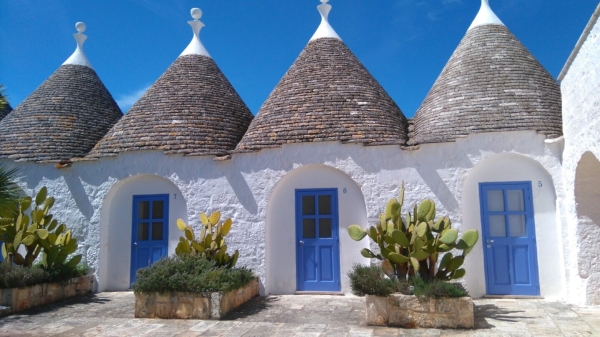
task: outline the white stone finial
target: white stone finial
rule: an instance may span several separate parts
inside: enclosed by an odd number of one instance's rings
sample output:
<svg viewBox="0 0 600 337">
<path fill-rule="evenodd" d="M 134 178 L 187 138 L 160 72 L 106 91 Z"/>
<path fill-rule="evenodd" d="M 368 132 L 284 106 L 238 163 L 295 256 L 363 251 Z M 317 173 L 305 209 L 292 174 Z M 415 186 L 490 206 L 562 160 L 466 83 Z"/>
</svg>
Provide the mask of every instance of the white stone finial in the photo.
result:
<svg viewBox="0 0 600 337">
<path fill-rule="evenodd" d="M 76 51 L 62 64 L 67 66 L 68 64 L 75 65 L 79 65 L 86 66 L 92 68 L 91 64 L 87 58 L 83 50 L 83 45 L 88 36 L 82 33 L 86 30 L 86 25 L 82 22 L 78 22 L 74 25 L 78 33 L 73 34 L 74 37 L 77 43 Z"/>
<path fill-rule="evenodd" d="M 192 8 L 190 12 L 191 15 L 194 20 L 192 21 L 188 21 L 188 23 L 192 28 L 194 34 L 192 40 L 180 56 L 189 55 L 201 55 L 205 56 L 210 57 L 209 53 L 203 45 L 199 37 L 200 31 L 205 25 L 199 20 L 202 16 L 202 11 L 198 8 Z"/>
<path fill-rule="evenodd" d="M 81 34 L 81 33 L 85 32 L 86 28 L 86 27 L 85 23 L 81 22 L 77 22 L 75 26 L 77 32 Z"/>
<path fill-rule="evenodd" d="M 202 17 L 202 13 L 201 9 L 197 8 L 192 8 L 190 12 L 192 17 L 195 21 L 197 21 Z"/>
<path fill-rule="evenodd" d="M 492 10 L 489 4 L 488 0 L 482 0 L 481 7 L 477 15 L 468 30 L 470 30 L 477 26 L 488 25 L 504 25 L 500 19 L 496 15 Z"/>
<path fill-rule="evenodd" d="M 328 16 L 332 8 L 332 6 L 328 4 L 328 0 L 320 0 L 322 4 L 316 7 L 321 15 L 321 23 L 316 31 L 310 40 L 311 41 L 321 38 L 335 38 L 341 40 L 341 39 L 335 31 L 330 24 L 328 20 Z"/>
</svg>

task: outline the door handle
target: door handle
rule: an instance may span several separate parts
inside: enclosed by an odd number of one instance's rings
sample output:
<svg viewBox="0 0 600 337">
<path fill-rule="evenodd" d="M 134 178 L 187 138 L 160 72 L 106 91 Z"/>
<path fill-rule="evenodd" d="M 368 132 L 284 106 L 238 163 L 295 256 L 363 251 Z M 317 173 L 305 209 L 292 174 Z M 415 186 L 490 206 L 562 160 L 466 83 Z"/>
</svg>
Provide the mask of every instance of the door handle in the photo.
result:
<svg viewBox="0 0 600 337">
<path fill-rule="evenodd" d="M 132 245 L 137 246 L 137 242 L 133 242 L 135 243 Z"/>
<path fill-rule="evenodd" d="M 494 240 L 487 240 L 487 243 L 494 243 Z"/>
<path fill-rule="evenodd" d="M 301 240 L 300 242 L 299 240 L 299 244 L 303 245 L 304 243 L 305 242 Z"/>
</svg>

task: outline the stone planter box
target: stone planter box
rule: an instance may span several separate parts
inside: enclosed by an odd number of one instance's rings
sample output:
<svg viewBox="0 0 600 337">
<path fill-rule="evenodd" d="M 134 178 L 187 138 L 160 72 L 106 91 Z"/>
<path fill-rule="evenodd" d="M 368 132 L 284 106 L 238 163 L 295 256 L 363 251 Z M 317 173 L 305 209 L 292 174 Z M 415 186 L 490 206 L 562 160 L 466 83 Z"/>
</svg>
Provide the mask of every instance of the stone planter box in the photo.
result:
<svg viewBox="0 0 600 337">
<path fill-rule="evenodd" d="M 367 308 L 366 313 L 367 325 L 389 326 L 409 328 L 425 328 L 450 329 L 461 328 L 472 329 L 474 326 L 474 318 L 473 303 L 470 297 L 436 299 L 399 294 L 392 294 L 387 297 L 383 297 L 368 295 L 366 297 Z"/>
<path fill-rule="evenodd" d="M 191 293 L 177 292 L 164 294 L 156 293 L 135 293 L 135 318 L 141 318 L 187 319 L 206 319 L 217 320 L 222 318 L 233 309 L 237 308 L 254 297 L 258 295 L 259 289 L 258 277 L 250 282 L 247 286 L 225 293 L 221 292 L 203 293 Z"/>
<path fill-rule="evenodd" d="M 11 312 L 17 312 L 36 307 L 53 303 L 72 297 L 84 295 L 92 291 L 94 279 L 93 275 L 87 275 L 78 278 L 74 278 L 63 282 L 40 284 L 28 287 L 20 288 L 12 288 L 0 289 L 0 306 L 10 307 Z"/>
</svg>

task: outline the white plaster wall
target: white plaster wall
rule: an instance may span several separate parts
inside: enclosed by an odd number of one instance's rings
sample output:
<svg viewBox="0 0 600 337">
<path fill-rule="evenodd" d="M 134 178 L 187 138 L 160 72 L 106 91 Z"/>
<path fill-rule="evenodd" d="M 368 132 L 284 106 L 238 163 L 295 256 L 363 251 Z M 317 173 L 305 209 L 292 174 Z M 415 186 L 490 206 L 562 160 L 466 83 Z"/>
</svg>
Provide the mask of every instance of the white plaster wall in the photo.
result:
<svg viewBox="0 0 600 337">
<path fill-rule="evenodd" d="M 173 255 L 181 234 L 176 225 L 176 221 L 180 218 L 187 222 L 186 201 L 181 192 L 170 180 L 153 175 L 140 175 L 125 179 L 114 185 L 105 198 L 102 208 L 102 214 L 100 224 L 101 229 L 100 252 L 100 259 L 98 277 L 99 282 L 98 287 L 99 291 L 110 290 L 108 291 L 127 289 L 130 284 L 130 276 L 132 240 L 133 195 L 169 194 L 168 241 L 168 254 Z"/>
<path fill-rule="evenodd" d="M 101 289 L 108 288 L 110 264 L 99 266 L 100 261 L 109 261 L 108 256 L 100 257 L 101 245 L 109 243 L 101 240 L 101 234 L 107 225 L 110 214 L 126 213 L 129 222 L 131 201 L 104 203 L 118 195 L 119 188 L 117 184 L 135 176 L 151 175 L 170 181 L 179 190 L 187 204 L 187 218 L 192 226 L 199 229 L 199 212 L 211 212 L 218 209 L 224 216 L 233 218 L 234 225 L 227 239 L 230 250 L 239 249 L 241 254 L 238 265 L 251 267 L 261 279 L 261 293 L 289 293 L 292 288 L 288 282 L 291 274 L 267 271 L 267 263 L 277 251 L 268 249 L 265 242 L 276 244 L 271 232 L 267 232 L 267 214 L 271 212 L 269 205 L 272 196 L 295 185 L 301 187 L 321 186 L 335 182 L 338 188 L 343 185 L 352 193 L 353 199 L 347 199 L 340 193 L 341 226 L 357 223 L 367 226 L 365 219 L 377 218 L 390 198 L 397 196 L 401 181 L 406 183 L 405 211 L 424 197 L 435 200 L 439 216 L 448 215 L 459 230 L 463 232 L 462 190 L 470 170 L 484 160 L 500 153 L 519 154 L 538 162 L 550 175 L 554 181 L 560 181 L 560 150 L 556 144 L 545 144 L 543 136 L 531 131 L 521 131 L 472 135 L 453 143 L 423 145 L 419 150 L 405 151 L 396 146 L 367 147 L 357 144 L 341 144 L 337 142 L 290 144 L 278 149 L 267 149 L 255 153 L 235 154 L 231 160 L 214 161 L 212 157 L 166 156 L 160 152 L 148 151 L 122 154 L 116 157 L 87 162 L 76 162 L 69 168 L 58 170 L 51 165 L 17 163 L 26 177 L 22 184 L 25 190 L 47 185 L 51 193 L 58 196 L 56 211 L 69 225 L 74 227 L 88 262 L 94 269 Z M 346 270 L 367 241 L 359 243 L 350 242 L 344 230 L 340 230 L 343 260 L 342 285 L 347 288 Z M 171 184 L 166 184 L 151 193 L 176 193 Z M 477 295 L 477 285 L 467 278 L 466 287 Z M 122 239 L 122 249 L 130 249 L 130 239 Z M 559 296 L 551 286 L 543 296 Z M 122 258 L 129 263 L 130 255 L 124 251 Z M 467 276 L 471 272 L 471 262 L 467 260 Z M 557 183 L 556 194 L 562 193 L 562 187 Z M 311 168 L 317 168 L 318 174 L 309 174 Z M 123 264 L 121 273 L 130 274 Z M 140 190 L 148 184 L 136 183 Z M 284 259 L 295 261 L 294 257 L 285 255 Z M 122 279 L 117 288 L 125 287 Z M 306 166 L 308 171 L 295 170 Z M 291 172 L 290 179 L 281 179 Z M 479 207 L 477 203 L 464 208 Z M 130 225 L 125 235 L 130 235 Z M 350 208 L 352 213 L 344 214 Z"/>
<path fill-rule="evenodd" d="M 359 187 L 348 175 L 343 172 L 324 165 L 307 165 L 292 171 L 284 176 L 276 186 L 269 198 L 266 221 L 267 231 L 266 239 L 267 261 L 267 286 L 266 293 L 283 294 L 292 294 L 297 290 L 296 279 L 296 252 L 295 189 L 332 188 L 338 189 L 339 235 L 340 259 L 340 276 L 345 276 L 350 271 L 353 264 L 358 263 L 364 264 L 365 260 L 360 253 L 361 248 L 368 248 L 368 240 L 357 242 L 352 240 L 347 233 L 347 228 L 351 225 L 356 223 L 364 227 L 367 222 L 366 207 L 362 193 Z M 341 290 L 345 293 L 351 293 L 348 277 L 341 277 Z"/>
<path fill-rule="evenodd" d="M 580 161 L 584 153 L 588 151 L 596 157 L 600 159 L 600 90 L 600 24 L 597 22 L 590 32 L 561 83 L 563 106 L 563 128 L 565 140 L 565 145 L 563 157 L 563 167 L 565 192 L 560 201 L 563 217 L 561 221 L 565 224 L 563 235 L 566 241 L 565 257 L 567 262 L 565 266 L 567 274 L 568 290 L 568 297 L 570 301 L 580 304 L 600 304 L 600 297 L 587 295 L 600 293 L 600 273 L 591 273 L 581 266 L 586 265 L 589 256 L 600 256 L 600 246 L 596 244 L 590 244 L 586 238 L 590 236 L 600 237 L 600 228 L 589 225 L 587 219 L 581 217 L 577 212 L 575 196 L 576 172 Z"/>
<path fill-rule="evenodd" d="M 532 185 L 535 231 L 537 243 L 538 272 L 540 283 L 540 293 L 547 298 L 559 299 L 563 296 L 564 282 L 564 273 L 560 262 L 562 258 L 560 232 L 556 215 L 556 196 L 552 178 L 540 163 L 521 155 L 507 153 L 495 155 L 485 160 L 469 171 L 465 181 L 462 200 L 463 204 L 463 230 L 475 229 L 482 233 L 482 226 L 480 204 L 479 183 L 486 182 L 511 182 L 529 181 Z M 479 297 L 486 294 L 484 255 L 485 243 L 481 239 L 476 248 L 467 257 L 468 268 L 467 281 L 472 296 Z"/>
</svg>

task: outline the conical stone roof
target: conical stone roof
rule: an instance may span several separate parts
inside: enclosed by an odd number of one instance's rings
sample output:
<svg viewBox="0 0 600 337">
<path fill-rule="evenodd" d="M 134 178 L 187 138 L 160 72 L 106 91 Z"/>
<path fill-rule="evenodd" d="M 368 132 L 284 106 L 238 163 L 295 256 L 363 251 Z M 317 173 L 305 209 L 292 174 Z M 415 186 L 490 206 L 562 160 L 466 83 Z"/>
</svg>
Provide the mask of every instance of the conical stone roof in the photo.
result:
<svg viewBox="0 0 600 337">
<path fill-rule="evenodd" d="M 64 64 L 29 96 L 0 122 L 0 158 L 31 161 L 59 161 L 85 156 L 97 142 L 122 115 L 118 106 L 93 69 L 87 66 Z"/>
<path fill-rule="evenodd" d="M 202 155 L 224 155 L 233 150 L 252 121 L 253 115 L 203 46 L 199 38 L 199 33 L 204 24 L 198 20 L 202 15 L 201 9 L 195 8 L 190 11 L 194 20 L 189 22 L 194 32 L 193 39 L 185 50 L 167 70 L 132 107 L 128 112 L 105 136 L 94 148 L 88 157 L 93 158 L 115 156 L 123 152 L 145 150 L 160 150 L 167 154 Z"/>
<path fill-rule="evenodd" d="M 534 130 L 552 137 L 562 136 L 561 94 L 559 85 L 518 39 L 503 25 L 496 23 L 486 24 L 476 20 L 453 54 L 414 117 L 414 144 L 455 141 L 459 137 L 463 137 L 473 133 L 527 130 Z"/>
<path fill-rule="evenodd" d="M 203 155 L 222 155 L 234 149 L 253 118 L 252 114 L 213 60 L 206 56 L 193 54 L 180 56 L 96 146 L 89 156 L 94 157 L 114 156 L 121 152 L 143 150 L 161 150 L 168 154 Z"/>
<path fill-rule="evenodd" d="M 236 148 L 236 152 L 245 152 L 276 147 L 291 143 L 334 141 L 375 145 L 384 144 L 405 144 L 407 137 L 407 120 L 399 108 L 381 86 L 340 39 L 327 22 L 328 7 L 319 7 L 323 18 L 321 25 L 311 40 L 291 67 L 277 85 L 259 111 L 242 140 Z"/>
</svg>

